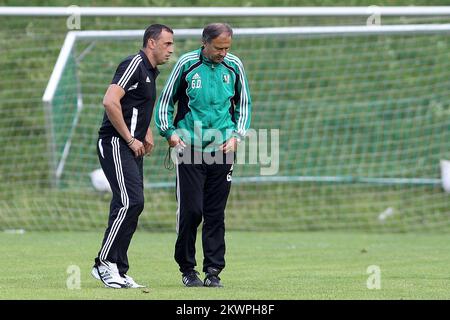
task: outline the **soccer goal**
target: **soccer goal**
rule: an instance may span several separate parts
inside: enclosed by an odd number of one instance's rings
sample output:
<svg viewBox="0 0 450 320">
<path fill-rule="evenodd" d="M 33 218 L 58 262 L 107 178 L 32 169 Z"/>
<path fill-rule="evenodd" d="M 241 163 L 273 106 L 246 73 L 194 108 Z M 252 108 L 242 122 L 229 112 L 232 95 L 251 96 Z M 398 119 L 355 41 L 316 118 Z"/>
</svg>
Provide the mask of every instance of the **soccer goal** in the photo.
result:
<svg viewBox="0 0 450 320">
<path fill-rule="evenodd" d="M 282 230 L 350 228 L 404 230 L 442 227 L 448 225 L 448 195 L 443 191 L 439 165 L 442 159 L 450 159 L 450 90 L 450 25 L 414 25 L 247 28 L 236 28 L 232 51 L 243 60 L 249 80 L 253 103 L 252 136 L 243 145 L 245 155 L 235 168 L 232 193 L 227 211 L 233 226 L 246 229 L 278 228 Z M 60 190 L 93 190 L 90 173 L 99 168 L 95 150 L 97 133 L 103 114 L 102 98 L 118 62 L 140 45 L 143 30 L 119 31 L 80 31 L 68 33 L 43 98 L 47 122 L 51 185 Z M 155 154 L 145 160 L 145 188 L 151 194 L 163 194 L 161 201 L 171 202 L 171 192 L 174 185 L 174 171 L 167 171 L 163 165 L 167 148 L 164 139 L 157 137 Z M 200 46 L 201 29 L 176 29 L 175 34 L 176 48 L 175 57 Z M 158 85 L 159 93 L 175 61 L 162 67 Z M 167 216 L 174 209 L 155 198 L 158 215 Z M 261 150 L 260 144 L 265 139 L 268 143 L 268 150 Z M 270 174 L 261 174 L 263 169 L 271 166 Z"/>
</svg>

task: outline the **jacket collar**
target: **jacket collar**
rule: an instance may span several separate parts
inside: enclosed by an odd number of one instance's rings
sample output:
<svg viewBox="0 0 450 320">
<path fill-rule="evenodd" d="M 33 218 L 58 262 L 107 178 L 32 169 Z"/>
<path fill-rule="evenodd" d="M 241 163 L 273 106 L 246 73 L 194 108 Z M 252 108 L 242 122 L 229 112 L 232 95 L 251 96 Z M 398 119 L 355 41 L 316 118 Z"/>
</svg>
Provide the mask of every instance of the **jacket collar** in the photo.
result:
<svg viewBox="0 0 450 320">
<path fill-rule="evenodd" d="M 204 56 L 203 52 L 204 46 L 202 46 L 199 50 L 199 55 L 200 59 L 205 65 L 212 66 L 217 66 L 218 64 L 213 62 L 205 56 Z"/>
</svg>

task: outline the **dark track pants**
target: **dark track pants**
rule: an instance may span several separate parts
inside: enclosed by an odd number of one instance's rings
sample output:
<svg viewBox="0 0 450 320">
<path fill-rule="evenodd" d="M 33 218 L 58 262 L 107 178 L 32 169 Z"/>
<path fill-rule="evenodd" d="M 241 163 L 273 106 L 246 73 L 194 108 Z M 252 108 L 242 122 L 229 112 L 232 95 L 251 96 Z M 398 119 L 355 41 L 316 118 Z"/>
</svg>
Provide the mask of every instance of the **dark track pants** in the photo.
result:
<svg viewBox="0 0 450 320">
<path fill-rule="evenodd" d="M 97 265 L 102 261 L 106 260 L 117 264 L 118 269 L 120 274 L 126 274 L 129 268 L 127 253 L 132 237 L 136 229 L 138 222 L 138 218 L 144 207 L 143 180 L 143 157 L 136 158 L 133 152 L 122 139 L 115 137 L 107 137 L 109 138 L 99 139 L 97 149 L 100 164 L 111 187 L 113 195 L 110 206 L 108 226 L 105 232 L 101 248 L 95 261 Z"/>
<path fill-rule="evenodd" d="M 222 163 L 208 164 L 201 160 L 199 164 L 176 163 L 177 173 L 177 199 L 178 203 L 177 218 L 177 239 L 175 247 L 175 259 L 179 266 L 182 273 L 196 266 L 195 255 L 196 251 L 195 246 L 197 229 L 203 217 L 202 239 L 204 259 L 203 264 L 203 269 L 205 273 L 208 267 L 214 267 L 221 270 L 225 267 L 225 232 L 224 213 L 231 185 L 231 180 L 234 158 L 234 153 L 228 153 Z"/>
</svg>

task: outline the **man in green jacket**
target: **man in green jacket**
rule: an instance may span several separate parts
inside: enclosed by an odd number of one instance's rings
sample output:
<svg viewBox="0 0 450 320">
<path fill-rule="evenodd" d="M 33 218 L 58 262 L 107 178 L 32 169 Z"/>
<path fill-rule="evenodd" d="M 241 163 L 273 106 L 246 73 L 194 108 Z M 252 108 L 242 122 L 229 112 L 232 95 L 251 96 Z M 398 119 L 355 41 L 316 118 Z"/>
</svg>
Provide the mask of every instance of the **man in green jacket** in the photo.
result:
<svg viewBox="0 0 450 320">
<path fill-rule="evenodd" d="M 175 259 L 182 274 L 182 281 L 185 286 L 190 287 L 206 286 L 211 287 L 222 287 L 219 274 L 225 266 L 225 234 L 224 213 L 231 185 L 231 178 L 237 145 L 244 137 L 250 125 L 251 115 L 251 101 L 249 89 L 243 65 L 239 58 L 227 52 L 231 47 L 233 31 L 229 25 L 221 23 L 214 23 L 205 27 L 202 36 L 203 47 L 181 56 L 168 79 L 158 101 L 155 113 L 155 122 L 160 134 L 166 138 L 170 147 L 174 147 L 178 152 L 176 161 L 177 179 L 177 239 L 175 249 Z M 201 281 L 196 270 L 195 245 L 197 229 L 203 217 L 202 239 L 204 259 L 203 270 L 207 276 Z M 176 117 L 173 119 L 175 103 L 178 103 Z"/>
</svg>

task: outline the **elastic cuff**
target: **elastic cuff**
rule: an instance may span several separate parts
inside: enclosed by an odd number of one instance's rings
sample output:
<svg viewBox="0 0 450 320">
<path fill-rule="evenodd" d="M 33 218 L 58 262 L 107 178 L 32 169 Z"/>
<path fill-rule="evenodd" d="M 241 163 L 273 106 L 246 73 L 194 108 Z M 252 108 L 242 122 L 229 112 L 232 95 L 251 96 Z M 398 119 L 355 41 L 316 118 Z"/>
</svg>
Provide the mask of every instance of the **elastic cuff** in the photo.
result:
<svg viewBox="0 0 450 320">
<path fill-rule="evenodd" d="M 233 131 L 232 136 L 233 137 L 234 137 L 241 141 L 244 139 L 244 136 L 243 136 L 236 131 Z"/>
<path fill-rule="evenodd" d="M 170 138 L 173 134 L 175 130 L 171 129 L 166 130 L 168 131 L 163 132 L 163 136 L 167 139 L 171 139 Z"/>
</svg>

